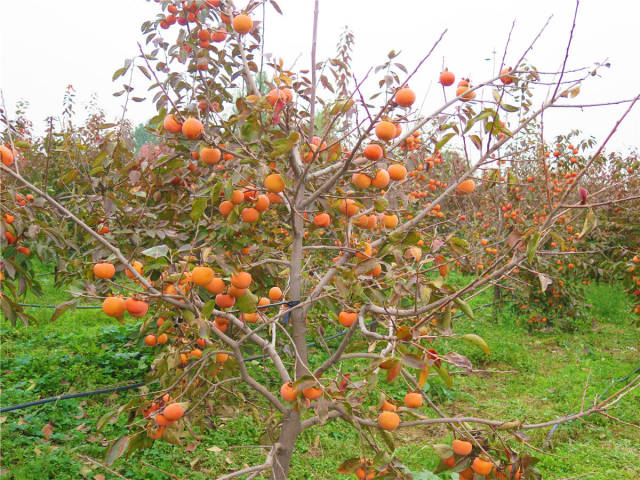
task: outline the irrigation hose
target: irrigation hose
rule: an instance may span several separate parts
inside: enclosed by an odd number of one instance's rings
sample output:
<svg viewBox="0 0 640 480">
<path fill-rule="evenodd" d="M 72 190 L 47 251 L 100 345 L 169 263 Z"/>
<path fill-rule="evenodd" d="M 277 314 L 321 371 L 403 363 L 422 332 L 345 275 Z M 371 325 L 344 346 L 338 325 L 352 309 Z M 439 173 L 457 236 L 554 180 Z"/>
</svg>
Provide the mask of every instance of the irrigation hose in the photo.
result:
<svg viewBox="0 0 640 480">
<path fill-rule="evenodd" d="M 3 413 L 39 405 L 56 402 L 64 400 L 127 390 L 146 386 L 157 382 L 157 380 L 149 382 L 140 382 L 132 384 L 106 388 L 95 390 L 51 397 L 6 407 L 0 409 L 0 413 Z M 283 302 L 273 303 L 267 306 L 257 308 L 266 308 L 286 304 L 289 306 L 294 306 L 301 302 L 298 301 Z M 345 335 L 346 331 L 323 337 L 323 343 Z M 268 355 L 265 354 L 256 356 L 244 358 L 244 362 L 252 361 L 266 358 Z M 495 302 L 478 306 L 473 308 L 474 311 L 492 306 L 499 302 Z M 307 347 L 317 346 L 317 342 L 313 342 L 307 343 Z M 465 313 L 455 314 L 454 318 L 462 317 Z"/>
</svg>

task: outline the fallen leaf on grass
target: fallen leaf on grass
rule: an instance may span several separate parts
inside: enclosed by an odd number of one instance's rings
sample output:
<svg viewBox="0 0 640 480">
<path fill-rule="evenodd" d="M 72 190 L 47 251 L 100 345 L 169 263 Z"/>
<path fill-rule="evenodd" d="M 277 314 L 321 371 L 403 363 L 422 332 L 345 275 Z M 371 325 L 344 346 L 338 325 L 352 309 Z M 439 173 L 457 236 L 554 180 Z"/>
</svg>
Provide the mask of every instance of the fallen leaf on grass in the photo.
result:
<svg viewBox="0 0 640 480">
<path fill-rule="evenodd" d="M 42 427 L 41 431 L 45 439 L 45 440 L 49 440 L 50 435 L 52 434 L 54 430 L 53 426 L 50 421 L 49 423 Z"/>
</svg>

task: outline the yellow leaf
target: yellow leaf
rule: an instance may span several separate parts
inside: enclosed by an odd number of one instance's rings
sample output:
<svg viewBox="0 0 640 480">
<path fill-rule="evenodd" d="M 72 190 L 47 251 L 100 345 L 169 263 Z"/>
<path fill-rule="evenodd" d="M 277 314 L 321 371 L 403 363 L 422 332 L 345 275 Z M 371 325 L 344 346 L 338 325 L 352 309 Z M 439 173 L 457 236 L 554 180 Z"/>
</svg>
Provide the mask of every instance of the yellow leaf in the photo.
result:
<svg viewBox="0 0 640 480">
<path fill-rule="evenodd" d="M 426 384 L 428 379 L 429 369 L 428 365 L 425 365 L 425 367 L 421 372 L 419 376 L 418 383 L 419 388 L 423 388 L 425 384 Z"/>
</svg>

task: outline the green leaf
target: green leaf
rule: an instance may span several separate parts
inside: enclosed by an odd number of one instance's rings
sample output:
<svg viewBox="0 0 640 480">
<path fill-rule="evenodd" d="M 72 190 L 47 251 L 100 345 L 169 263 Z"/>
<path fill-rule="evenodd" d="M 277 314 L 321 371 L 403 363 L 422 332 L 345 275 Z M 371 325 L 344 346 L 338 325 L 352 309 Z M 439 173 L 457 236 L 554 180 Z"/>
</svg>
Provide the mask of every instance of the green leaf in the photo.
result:
<svg viewBox="0 0 640 480">
<path fill-rule="evenodd" d="M 389 203 L 387 199 L 383 197 L 377 197 L 374 201 L 374 207 L 376 211 L 376 212 L 381 213 L 385 211 L 388 207 Z"/>
<path fill-rule="evenodd" d="M 125 66 L 115 71 L 112 77 L 112 81 L 114 81 L 121 76 L 125 74 L 128 69 L 129 68 Z"/>
<path fill-rule="evenodd" d="M 450 333 L 451 331 L 451 321 L 452 317 L 451 312 L 451 304 L 449 303 L 445 311 L 437 317 L 437 325 L 440 330 L 444 330 L 445 332 Z"/>
<path fill-rule="evenodd" d="M 395 451 L 396 446 L 395 445 L 393 441 L 393 438 L 390 433 L 384 430 L 380 430 L 380 433 L 383 438 L 383 439 L 391 451 Z"/>
<path fill-rule="evenodd" d="M 454 454 L 453 450 L 451 446 L 446 444 L 434 444 L 432 446 L 435 452 L 438 456 L 440 458 L 444 460 L 449 458 L 453 456 Z"/>
<path fill-rule="evenodd" d="M 459 337 L 464 341 L 480 348 L 485 354 L 490 355 L 490 350 L 488 345 L 483 338 L 478 335 L 474 334 L 466 334 Z"/>
<path fill-rule="evenodd" d="M 104 414 L 98 421 L 96 425 L 96 430 L 99 431 L 111 420 L 117 415 L 119 414 L 119 410 L 115 409 L 117 410 L 110 411 Z"/>
<path fill-rule="evenodd" d="M 129 443 L 130 437 L 128 436 L 124 436 L 114 441 L 109 447 L 107 451 L 105 460 L 107 465 L 113 464 L 118 458 L 124 454 L 127 449 Z"/>
<path fill-rule="evenodd" d="M 73 299 L 66 301 L 62 302 L 56 306 L 53 314 L 50 319 L 50 322 L 54 322 L 56 320 L 63 314 L 67 311 L 71 309 L 75 309 L 79 299 Z"/>
<path fill-rule="evenodd" d="M 457 134 L 451 132 L 447 134 L 436 144 L 435 149 L 436 151 L 441 150 L 441 148 L 452 138 Z"/>
<path fill-rule="evenodd" d="M 392 457 L 385 451 L 381 451 L 374 457 L 373 462 L 373 467 L 377 470 L 381 470 L 388 464 L 392 462 Z"/>
<path fill-rule="evenodd" d="M 419 370 L 424 370 L 426 366 L 425 361 L 420 357 L 415 354 L 409 353 L 401 357 L 401 362 L 406 365 Z"/>
<path fill-rule="evenodd" d="M 552 231 L 551 230 L 550 234 L 553 239 L 557 242 L 557 246 L 559 246 L 561 251 L 564 251 L 566 247 L 565 246 L 564 238 L 557 233 Z"/>
<path fill-rule="evenodd" d="M 592 209 L 589 209 L 584 222 L 583 227 L 578 239 L 581 239 L 594 228 L 597 224 L 597 218 L 593 213 Z"/>
<path fill-rule="evenodd" d="M 296 379 L 293 383 L 294 387 L 299 391 L 306 388 L 316 385 L 317 385 L 317 380 L 316 382 L 315 378 L 310 375 L 305 375 Z"/>
<path fill-rule="evenodd" d="M 235 305 L 241 312 L 246 313 L 251 313 L 256 312 L 258 299 L 256 295 L 249 291 L 248 290 L 245 294 L 238 298 Z"/>
<path fill-rule="evenodd" d="M 196 198 L 193 203 L 191 212 L 190 217 L 192 221 L 197 222 L 202 216 L 207 206 L 207 198 Z"/>
<path fill-rule="evenodd" d="M 437 369 L 439 375 L 445 383 L 449 388 L 452 388 L 453 384 L 453 379 L 449 374 L 444 365 L 440 365 Z"/>
<path fill-rule="evenodd" d="M 251 117 L 245 121 L 242 125 L 240 130 L 242 137 L 246 140 L 252 140 L 256 138 L 259 134 L 261 129 L 260 125 L 256 117 Z"/>
<path fill-rule="evenodd" d="M 355 267 L 354 271 L 356 275 L 366 274 L 375 268 L 379 264 L 377 258 L 370 258 L 361 262 Z"/>
<path fill-rule="evenodd" d="M 147 435 L 146 431 L 143 431 L 131 436 L 126 452 L 127 457 L 129 457 L 134 453 L 139 450 L 147 449 L 153 446 L 154 441 Z"/>
<path fill-rule="evenodd" d="M 337 101 L 333 107 L 332 108 L 330 112 L 331 115 L 335 115 L 346 112 L 353 106 L 355 102 L 352 98 L 348 100 L 344 101 Z"/>
<path fill-rule="evenodd" d="M 458 297 L 457 296 L 454 300 L 454 301 L 459 308 L 471 319 L 474 320 L 474 314 L 472 309 L 471 308 L 465 301 Z"/>
<path fill-rule="evenodd" d="M 540 232 L 535 232 L 530 239 L 527 246 L 527 253 L 526 251 L 528 261 L 531 265 L 535 256 L 538 246 L 540 238 Z"/>
<path fill-rule="evenodd" d="M 202 316 L 205 318 L 209 318 L 211 315 L 216 306 L 215 301 L 216 300 L 209 300 L 209 301 L 205 303 L 201 310 Z"/>
<path fill-rule="evenodd" d="M 168 246 L 163 244 L 164 245 L 159 245 L 143 250 L 141 253 L 146 256 L 153 258 L 159 258 L 167 255 L 169 250 Z"/>
<path fill-rule="evenodd" d="M 478 150 L 482 150 L 482 141 L 478 135 L 472 135 L 469 137 L 472 142 L 474 145 Z"/>
<path fill-rule="evenodd" d="M 351 458 L 344 461 L 338 468 L 338 472 L 344 475 L 348 475 L 353 474 L 360 468 L 361 462 L 361 458 Z"/>
</svg>

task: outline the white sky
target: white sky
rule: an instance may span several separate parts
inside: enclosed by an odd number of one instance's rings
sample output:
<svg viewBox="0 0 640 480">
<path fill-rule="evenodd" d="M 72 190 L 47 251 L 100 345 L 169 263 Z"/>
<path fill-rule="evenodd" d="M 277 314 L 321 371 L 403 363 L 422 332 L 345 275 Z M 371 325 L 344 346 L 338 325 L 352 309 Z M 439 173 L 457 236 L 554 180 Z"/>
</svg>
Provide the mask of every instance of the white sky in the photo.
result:
<svg viewBox="0 0 640 480">
<path fill-rule="evenodd" d="M 516 26 L 506 64 L 515 61 L 551 14 L 552 22 L 528 59 L 542 71 L 557 70 L 561 67 L 575 3 L 571 0 L 547 0 L 502 2 L 405 0 L 320 0 L 318 59 L 333 55 L 339 34 L 346 24 L 355 33 L 354 70 L 360 77 L 372 66 L 382 63 L 391 49 L 403 51 L 398 60 L 409 68 L 428 50 L 444 28 L 450 29 L 440 46 L 411 85 L 427 114 L 443 99 L 439 86 L 434 83 L 443 61 L 459 78 L 464 75 L 481 82 L 492 74 L 494 49 L 499 63 L 511 23 L 515 18 Z M 1 0 L 3 23 L 0 32 L 0 82 L 10 113 L 18 99 L 30 101 L 29 115 L 39 130 L 46 115 L 61 113 L 64 89 L 70 83 L 76 88 L 78 112 L 95 92 L 99 103 L 114 120 L 120 116 L 122 99 L 111 96 L 121 85 L 110 82 L 113 72 L 123 64 L 124 59 L 137 55 L 137 41 L 141 40 L 140 24 L 158 13 L 157 3 L 140 0 L 112 0 L 105 2 L 86 0 L 30 0 L 27 7 L 24 2 Z M 568 68 L 584 66 L 608 58 L 612 66 L 585 84 L 574 103 L 594 103 L 631 98 L 640 92 L 640 54 L 640 2 L 633 0 L 582 0 Z M 282 17 L 267 6 L 265 50 L 285 59 L 285 64 L 290 66 L 297 57 L 296 69 L 308 68 L 313 0 L 277 0 L 286 15 Z M 577 128 L 600 139 L 605 136 L 626 105 L 577 110 L 556 108 L 545 117 L 545 128 L 551 135 Z M 624 150 L 640 146 L 640 106 L 636 106 L 611 142 L 610 147 Z M 151 102 L 130 105 L 129 118 L 136 122 L 143 122 L 154 113 Z M 236 5 L 243 6 L 245 1 L 237 0 Z M 137 83 L 144 87 L 143 77 Z"/>
</svg>

